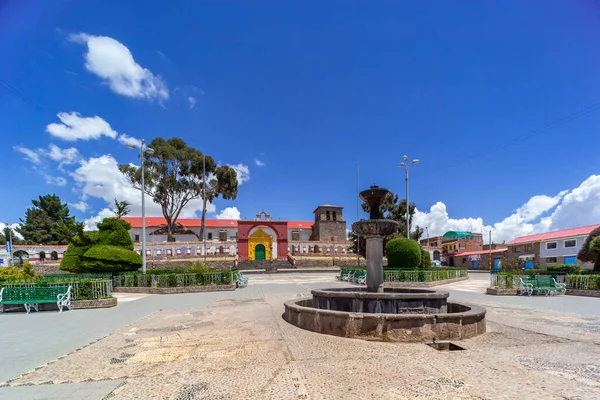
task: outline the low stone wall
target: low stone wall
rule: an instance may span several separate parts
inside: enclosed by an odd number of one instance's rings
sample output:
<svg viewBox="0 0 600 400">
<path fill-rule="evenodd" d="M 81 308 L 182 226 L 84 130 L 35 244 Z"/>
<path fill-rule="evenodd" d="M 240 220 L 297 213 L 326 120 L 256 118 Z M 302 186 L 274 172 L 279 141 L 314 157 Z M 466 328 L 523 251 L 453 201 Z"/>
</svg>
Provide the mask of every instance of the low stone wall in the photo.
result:
<svg viewBox="0 0 600 400">
<path fill-rule="evenodd" d="M 600 290 L 592 290 L 572 289 L 567 289 L 566 291 L 566 295 L 580 296 L 593 297 L 600 297 Z"/>
<path fill-rule="evenodd" d="M 384 282 L 383 287 L 396 287 L 400 288 L 405 287 L 433 287 L 447 284 L 459 281 L 469 280 L 468 276 L 456 278 L 449 279 L 436 281 L 426 282 Z"/>
<path fill-rule="evenodd" d="M 518 295 L 518 290 L 516 289 L 512 289 L 498 288 L 488 287 L 486 290 L 486 294 L 493 295 L 504 295 L 511 296 Z"/>
<path fill-rule="evenodd" d="M 77 300 L 71 301 L 71 309 L 82 309 L 105 308 L 116 307 L 118 303 L 117 298 L 111 298 L 103 299 L 81 300 Z"/>
<path fill-rule="evenodd" d="M 296 267 L 301 268 L 322 268 L 333 267 L 334 259 L 330 256 L 295 256 L 296 263 Z M 356 256 L 345 256 L 341 257 L 335 256 L 335 267 L 357 267 L 357 261 Z M 360 266 L 366 266 L 366 260 L 361 257 L 360 260 Z M 383 259 L 383 265 L 386 266 L 387 264 L 387 260 Z"/>
<path fill-rule="evenodd" d="M 225 291 L 231 291 L 236 289 L 236 285 L 206 285 L 204 286 L 196 286 L 174 287 L 165 288 L 145 287 L 114 287 L 112 292 L 119 293 L 133 293 L 156 294 L 170 294 L 193 293 L 202 292 Z"/>
<path fill-rule="evenodd" d="M 367 340 L 402 342 L 422 342 L 428 340 L 458 340 L 470 338 L 486 332 L 485 308 L 477 306 L 469 306 L 456 302 L 448 302 L 448 314 L 379 314 L 357 313 L 327 310 L 312 308 L 312 298 L 298 299 L 285 302 L 285 317 L 286 321 L 300 328 L 319 333 L 351 338 L 357 338 Z"/>
</svg>

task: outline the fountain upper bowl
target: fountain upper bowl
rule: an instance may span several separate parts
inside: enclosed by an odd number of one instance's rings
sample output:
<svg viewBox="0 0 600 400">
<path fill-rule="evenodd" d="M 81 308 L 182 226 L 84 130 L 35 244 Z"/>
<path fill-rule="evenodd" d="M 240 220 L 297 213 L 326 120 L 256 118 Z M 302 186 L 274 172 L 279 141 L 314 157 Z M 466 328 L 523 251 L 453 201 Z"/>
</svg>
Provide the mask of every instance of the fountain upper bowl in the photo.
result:
<svg viewBox="0 0 600 400">
<path fill-rule="evenodd" d="M 396 232 L 398 228 L 398 222 L 392 220 L 386 219 L 370 219 L 356 222 L 352 224 L 352 231 L 357 234 L 363 236 L 386 236 L 392 234 Z"/>
</svg>

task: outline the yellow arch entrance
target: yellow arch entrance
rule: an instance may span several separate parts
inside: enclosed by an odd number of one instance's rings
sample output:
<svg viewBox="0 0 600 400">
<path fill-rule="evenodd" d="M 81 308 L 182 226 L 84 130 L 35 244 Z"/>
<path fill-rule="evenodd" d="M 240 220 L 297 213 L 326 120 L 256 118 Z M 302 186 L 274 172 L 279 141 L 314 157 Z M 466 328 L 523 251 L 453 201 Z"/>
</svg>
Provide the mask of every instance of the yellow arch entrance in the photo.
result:
<svg viewBox="0 0 600 400">
<path fill-rule="evenodd" d="M 273 238 L 261 229 L 259 229 L 248 237 L 248 259 L 253 260 L 257 260 L 257 255 L 256 250 L 257 246 L 259 247 L 259 256 L 262 260 L 262 247 L 258 245 L 264 246 L 264 259 L 269 260 L 271 259 L 271 251 L 273 242 Z"/>
</svg>

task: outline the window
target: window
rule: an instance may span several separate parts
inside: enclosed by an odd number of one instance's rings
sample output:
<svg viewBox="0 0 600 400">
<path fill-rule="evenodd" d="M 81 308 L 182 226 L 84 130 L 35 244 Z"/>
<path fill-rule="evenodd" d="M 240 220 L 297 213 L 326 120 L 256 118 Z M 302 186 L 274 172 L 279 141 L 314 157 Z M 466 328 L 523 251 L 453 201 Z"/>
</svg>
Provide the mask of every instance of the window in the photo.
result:
<svg viewBox="0 0 600 400">
<path fill-rule="evenodd" d="M 291 234 L 291 239 L 294 241 L 298 241 L 300 240 L 300 236 L 299 231 L 292 231 Z"/>
<path fill-rule="evenodd" d="M 465 244 L 464 243 L 460 243 L 459 246 L 460 249 L 464 249 L 465 248 Z"/>
<path fill-rule="evenodd" d="M 219 233 L 219 241 L 227 241 L 227 231 L 225 230 L 220 230 Z"/>
<path fill-rule="evenodd" d="M 567 248 L 572 247 L 576 247 L 576 243 L 577 243 L 576 239 L 571 239 L 573 240 L 565 240 L 564 243 L 564 247 Z"/>
<path fill-rule="evenodd" d="M 433 247 L 437 247 L 437 242 L 431 242 L 430 246 Z"/>
<path fill-rule="evenodd" d="M 524 250 L 527 251 L 533 251 L 533 246 L 532 244 L 528 244 L 524 246 Z"/>
<path fill-rule="evenodd" d="M 552 249 L 556 249 L 557 247 L 557 242 L 550 242 L 546 243 L 546 248 L 547 250 Z"/>
<path fill-rule="evenodd" d="M 137 233 L 134 238 L 135 243 L 136 242 L 139 242 L 140 237 L 139 236 Z"/>
<path fill-rule="evenodd" d="M 213 239 L 213 235 L 212 232 L 208 232 L 207 235 L 207 240 L 211 240 Z"/>
<path fill-rule="evenodd" d="M 331 220 L 330 211 L 326 211 L 326 219 L 327 221 Z"/>
<path fill-rule="evenodd" d="M 546 257 L 546 263 L 557 263 L 557 257 Z"/>
<path fill-rule="evenodd" d="M 465 257 L 463 257 L 462 262 L 464 265 L 467 261 L 467 258 Z"/>
<path fill-rule="evenodd" d="M 333 221 L 337 221 L 337 215 L 336 211 L 333 211 Z"/>
<path fill-rule="evenodd" d="M 517 253 L 521 251 L 519 246 L 515 246 L 514 248 L 513 246 L 513 253 Z"/>
</svg>

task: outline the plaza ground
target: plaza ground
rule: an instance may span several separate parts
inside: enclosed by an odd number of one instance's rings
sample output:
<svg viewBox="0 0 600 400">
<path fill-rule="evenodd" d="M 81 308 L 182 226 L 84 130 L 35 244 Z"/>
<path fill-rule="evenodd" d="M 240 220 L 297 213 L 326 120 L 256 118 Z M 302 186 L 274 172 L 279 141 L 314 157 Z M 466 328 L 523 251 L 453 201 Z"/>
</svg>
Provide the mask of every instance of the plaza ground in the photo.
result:
<svg viewBox="0 0 600 400">
<path fill-rule="evenodd" d="M 378 343 L 321 335 L 296 328 L 282 320 L 283 302 L 291 298 L 309 296 L 311 289 L 342 286 L 331 274 L 295 274 L 251 275 L 249 287 L 237 291 L 171 295 L 120 295 L 117 308 L 66 312 L 15 313 L 0 314 L 0 381 L 6 386 L 0 388 L 0 399 L 368 399 L 599 399 L 600 392 L 600 299 L 569 296 L 505 297 L 484 295 L 490 274 L 471 272 L 469 280 L 438 287 L 450 291 L 450 298 L 483 305 L 488 311 L 488 333 L 476 338 L 459 342 L 465 351 L 439 352 L 423 344 Z"/>
</svg>

